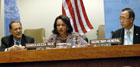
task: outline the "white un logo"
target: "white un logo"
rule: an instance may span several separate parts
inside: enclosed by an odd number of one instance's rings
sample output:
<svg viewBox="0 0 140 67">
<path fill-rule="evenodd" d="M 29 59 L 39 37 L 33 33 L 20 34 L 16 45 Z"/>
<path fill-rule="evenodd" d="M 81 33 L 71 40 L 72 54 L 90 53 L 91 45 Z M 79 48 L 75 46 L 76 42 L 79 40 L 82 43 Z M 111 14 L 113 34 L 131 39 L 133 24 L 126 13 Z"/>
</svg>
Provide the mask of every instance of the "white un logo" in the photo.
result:
<svg viewBox="0 0 140 67">
<path fill-rule="evenodd" d="M 9 0 L 9 2 L 5 3 L 5 7 L 4 5 L 5 9 L 4 8 L 5 13 L 5 17 L 8 18 L 14 18 L 19 17 L 19 10 L 17 6 L 17 3 L 13 0 Z"/>
</svg>

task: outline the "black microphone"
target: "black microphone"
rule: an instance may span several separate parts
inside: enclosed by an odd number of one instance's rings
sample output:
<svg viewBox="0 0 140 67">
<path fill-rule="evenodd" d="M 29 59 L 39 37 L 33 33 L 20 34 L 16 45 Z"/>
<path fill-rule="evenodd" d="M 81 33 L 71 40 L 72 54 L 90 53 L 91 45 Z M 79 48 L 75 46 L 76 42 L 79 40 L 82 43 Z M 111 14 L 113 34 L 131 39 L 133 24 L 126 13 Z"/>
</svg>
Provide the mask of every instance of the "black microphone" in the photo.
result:
<svg viewBox="0 0 140 67">
<path fill-rule="evenodd" d="M 121 37 L 123 34 L 123 40 L 124 38 L 124 34 L 121 33 L 123 33 L 123 29 L 121 29 L 120 36 L 119 38 L 121 39 L 121 43 L 117 44 L 119 45 L 123 44 L 122 40 L 123 41 Z"/>
<path fill-rule="evenodd" d="M 114 38 L 119 38 L 120 40 L 121 42 L 119 43 L 113 43 L 110 45 L 120 45 L 122 43 L 121 35 L 122 33 L 122 29 L 119 35 L 119 37 L 118 36 L 116 37 L 113 36 L 115 32 L 113 31 L 111 31 L 111 37 Z"/>
<path fill-rule="evenodd" d="M 114 31 L 111 31 L 111 38 L 113 35 Z"/>
</svg>

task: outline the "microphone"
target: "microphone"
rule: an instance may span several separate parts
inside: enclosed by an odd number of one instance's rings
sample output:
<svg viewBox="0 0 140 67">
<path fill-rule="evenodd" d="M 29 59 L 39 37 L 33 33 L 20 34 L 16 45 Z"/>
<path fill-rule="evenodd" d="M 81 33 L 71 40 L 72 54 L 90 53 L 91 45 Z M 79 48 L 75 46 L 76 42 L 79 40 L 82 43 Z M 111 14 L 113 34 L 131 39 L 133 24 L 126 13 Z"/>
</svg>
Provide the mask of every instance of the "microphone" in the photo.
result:
<svg viewBox="0 0 140 67">
<path fill-rule="evenodd" d="M 122 43 L 122 38 L 121 38 L 122 32 L 123 30 L 122 29 L 118 37 L 118 35 L 117 36 L 114 34 L 115 32 L 114 31 L 111 31 L 111 36 L 112 36 L 112 38 L 117 38 L 120 39 L 120 42 L 117 43 L 113 43 L 111 45 L 120 45 Z M 114 35 L 115 35 L 115 36 Z M 116 36 L 116 37 L 115 36 Z"/>
<path fill-rule="evenodd" d="M 111 31 L 112 36 L 114 32 L 115 31 Z"/>
<path fill-rule="evenodd" d="M 111 31 L 111 38 L 113 36 L 114 32 L 115 31 Z"/>
<path fill-rule="evenodd" d="M 120 35 L 119 39 L 120 37 L 121 43 L 118 43 L 118 45 L 119 45 L 123 44 L 123 40 L 122 40 L 121 36 L 125 34 L 121 34 L 123 33 L 123 29 L 121 29 Z M 124 36 L 123 37 L 124 39 Z"/>
</svg>

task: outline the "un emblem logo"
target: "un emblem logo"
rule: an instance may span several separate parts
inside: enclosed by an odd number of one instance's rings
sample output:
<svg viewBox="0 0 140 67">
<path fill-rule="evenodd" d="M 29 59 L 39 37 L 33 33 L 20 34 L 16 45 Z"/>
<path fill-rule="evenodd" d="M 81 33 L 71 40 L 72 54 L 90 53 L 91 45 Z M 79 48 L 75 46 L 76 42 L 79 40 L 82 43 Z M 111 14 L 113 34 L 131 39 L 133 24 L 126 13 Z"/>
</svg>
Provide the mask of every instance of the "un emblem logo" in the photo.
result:
<svg viewBox="0 0 140 67">
<path fill-rule="evenodd" d="M 5 13 L 5 17 L 8 18 L 14 18 L 19 17 L 19 10 L 17 6 L 17 4 L 14 0 L 10 0 L 7 2 L 5 2 L 5 6 L 3 7 L 5 7 L 4 11 Z"/>
</svg>

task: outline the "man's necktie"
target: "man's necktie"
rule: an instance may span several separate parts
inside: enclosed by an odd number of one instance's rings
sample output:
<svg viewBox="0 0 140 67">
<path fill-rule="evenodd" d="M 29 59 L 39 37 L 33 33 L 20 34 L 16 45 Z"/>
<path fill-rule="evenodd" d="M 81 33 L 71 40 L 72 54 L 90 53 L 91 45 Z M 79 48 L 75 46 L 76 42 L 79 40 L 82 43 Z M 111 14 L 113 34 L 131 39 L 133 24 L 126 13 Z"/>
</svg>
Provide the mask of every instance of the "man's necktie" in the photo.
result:
<svg viewBox="0 0 140 67">
<path fill-rule="evenodd" d="M 127 44 L 132 44 L 132 41 L 130 35 L 131 32 L 129 31 L 127 31 Z"/>
<path fill-rule="evenodd" d="M 16 45 L 19 45 L 19 42 L 16 42 Z"/>
</svg>

